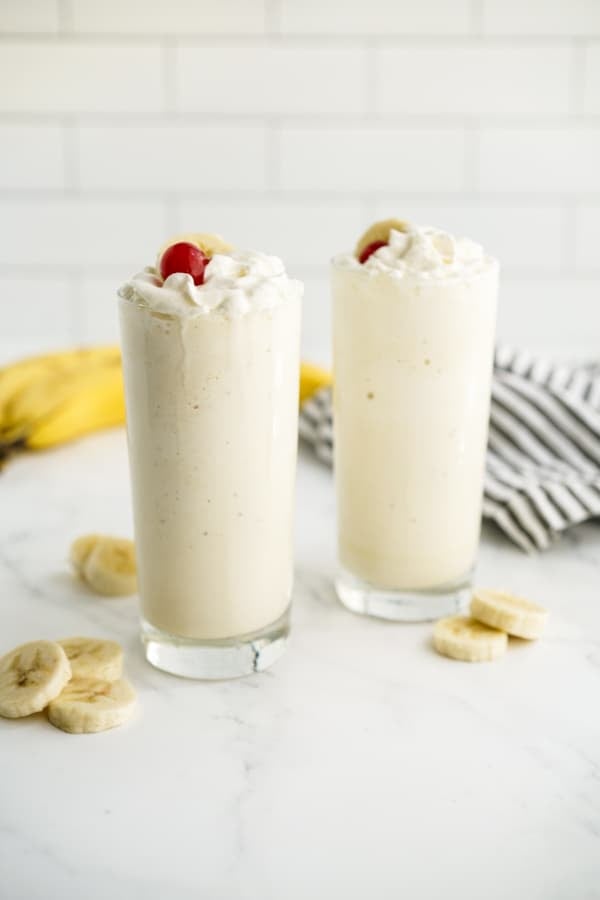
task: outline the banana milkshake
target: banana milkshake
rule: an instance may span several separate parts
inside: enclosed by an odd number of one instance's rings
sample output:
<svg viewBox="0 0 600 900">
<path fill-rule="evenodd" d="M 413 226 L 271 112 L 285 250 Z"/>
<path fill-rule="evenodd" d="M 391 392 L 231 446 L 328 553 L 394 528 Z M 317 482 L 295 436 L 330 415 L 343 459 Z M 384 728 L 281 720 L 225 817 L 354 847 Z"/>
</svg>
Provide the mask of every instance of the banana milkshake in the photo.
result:
<svg viewBox="0 0 600 900">
<path fill-rule="evenodd" d="M 120 314 L 143 638 L 148 659 L 162 669 L 193 677 L 230 677 L 266 667 L 282 652 L 287 634 L 292 582 L 292 526 L 297 434 L 301 284 L 288 278 L 280 259 L 256 252 L 234 251 L 214 235 L 190 235 L 173 243 L 162 253 L 156 269 L 148 269 L 130 280 L 120 291 Z"/>
<path fill-rule="evenodd" d="M 334 415 L 339 557 L 342 568 L 336 585 L 341 602 L 355 611 L 400 620 L 435 618 L 463 607 L 478 548 L 495 329 L 498 265 L 476 244 L 435 229 L 411 226 L 397 219 L 374 224 L 358 243 L 355 253 L 335 257 L 332 267 L 334 315 Z"/>
</svg>

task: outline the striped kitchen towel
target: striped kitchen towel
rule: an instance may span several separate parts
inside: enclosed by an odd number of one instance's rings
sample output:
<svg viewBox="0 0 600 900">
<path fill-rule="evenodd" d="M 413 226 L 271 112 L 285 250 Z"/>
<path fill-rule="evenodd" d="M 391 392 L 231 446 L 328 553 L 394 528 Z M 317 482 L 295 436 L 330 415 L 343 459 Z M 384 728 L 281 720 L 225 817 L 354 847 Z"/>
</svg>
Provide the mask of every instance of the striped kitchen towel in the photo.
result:
<svg viewBox="0 0 600 900">
<path fill-rule="evenodd" d="M 500 346 L 495 356 L 483 507 L 484 517 L 495 522 L 514 543 L 527 552 L 547 548 L 556 535 L 570 526 L 600 515 L 600 365 L 558 365 L 506 346 Z M 314 448 L 318 456 L 327 463 L 332 463 L 333 440 L 331 390 L 326 386 L 303 403 L 300 413 L 300 436 Z"/>
</svg>

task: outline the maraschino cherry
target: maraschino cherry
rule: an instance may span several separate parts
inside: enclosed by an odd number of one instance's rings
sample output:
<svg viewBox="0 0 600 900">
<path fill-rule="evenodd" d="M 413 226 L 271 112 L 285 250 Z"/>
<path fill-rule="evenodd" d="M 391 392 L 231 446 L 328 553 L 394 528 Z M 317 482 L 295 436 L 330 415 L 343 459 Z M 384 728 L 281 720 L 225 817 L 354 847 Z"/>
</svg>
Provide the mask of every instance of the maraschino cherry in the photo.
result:
<svg viewBox="0 0 600 900">
<path fill-rule="evenodd" d="M 387 241 L 380 240 L 376 240 L 368 244 L 361 252 L 358 259 L 361 264 L 365 263 L 372 254 L 382 247 L 387 245 Z"/>
<path fill-rule="evenodd" d="M 179 242 L 168 247 L 162 255 L 160 262 L 160 273 L 163 280 L 173 273 L 185 273 L 191 275 L 195 285 L 203 285 L 205 269 L 210 259 L 198 246 L 187 242 Z"/>
</svg>

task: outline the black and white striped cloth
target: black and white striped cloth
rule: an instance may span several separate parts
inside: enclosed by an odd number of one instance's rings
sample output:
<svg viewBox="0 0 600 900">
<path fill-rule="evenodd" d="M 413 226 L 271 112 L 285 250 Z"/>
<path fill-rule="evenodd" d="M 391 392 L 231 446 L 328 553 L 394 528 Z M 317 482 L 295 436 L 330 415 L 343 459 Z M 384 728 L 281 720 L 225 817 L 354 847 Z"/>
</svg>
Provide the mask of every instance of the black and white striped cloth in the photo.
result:
<svg viewBox="0 0 600 900">
<path fill-rule="evenodd" d="M 558 365 L 506 346 L 496 349 L 483 507 L 484 517 L 495 522 L 514 543 L 527 552 L 546 549 L 556 535 L 570 526 L 600 515 L 600 365 Z M 332 463 L 333 440 L 331 391 L 326 387 L 306 401 L 300 410 L 300 436 L 313 447 L 319 457 L 328 464 Z"/>
</svg>

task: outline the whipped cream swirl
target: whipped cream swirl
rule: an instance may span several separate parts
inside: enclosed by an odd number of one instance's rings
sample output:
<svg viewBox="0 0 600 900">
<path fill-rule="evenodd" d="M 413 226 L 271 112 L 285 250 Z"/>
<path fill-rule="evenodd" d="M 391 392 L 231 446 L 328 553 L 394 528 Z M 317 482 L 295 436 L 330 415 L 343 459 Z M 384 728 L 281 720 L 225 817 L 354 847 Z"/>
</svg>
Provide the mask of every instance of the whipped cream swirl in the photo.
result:
<svg viewBox="0 0 600 900">
<path fill-rule="evenodd" d="M 487 256 L 480 245 L 466 238 L 456 238 L 445 232 L 430 226 L 411 226 L 407 233 L 391 229 L 388 244 L 380 248 L 371 255 L 365 263 L 360 263 L 353 254 L 344 254 L 336 257 L 335 262 L 347 268 L 360 269 L 372 274 L 385 273 L 397 278 L 410 277 L 427 280 L 463 279 L 475 276 L 498 264 L 491 257 Z"/>
<path fill-rule="evenodd" d="M 282 262 L 279 258 L 254 251 L 235 251 L 230 254 L 215 254 L 207 265 L 203 285 L 195 285 L 191 276 L 184 273 L 175 273 L 162 280 L 156 269 L 149 267 L 129 280 L 118 292 L 123 299 L 148 307 L 156 312 L 183 317 L 190 317 L 213 314 L 234 318 L 255 310 L 273 308 L 293 296 L 301 297 L 303 288 L 301 282 L 290 279 L 287 275 Z"/>
</svg>

